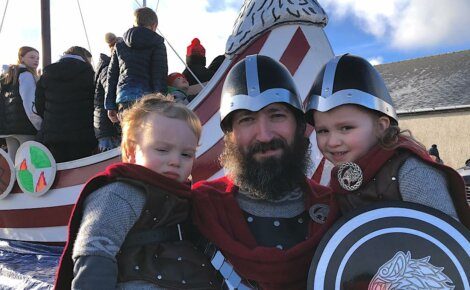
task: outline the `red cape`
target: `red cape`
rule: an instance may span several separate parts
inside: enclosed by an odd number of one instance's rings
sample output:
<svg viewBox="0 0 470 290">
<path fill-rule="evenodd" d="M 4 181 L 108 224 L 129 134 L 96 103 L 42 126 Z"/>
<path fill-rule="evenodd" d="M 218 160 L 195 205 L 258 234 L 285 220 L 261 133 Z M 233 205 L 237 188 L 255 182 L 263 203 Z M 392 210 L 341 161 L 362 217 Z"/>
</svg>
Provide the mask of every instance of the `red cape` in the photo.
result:
<svg viewBox="0 0 470 290">
<path fill-rule="evenodd" d="M 407 150 L 427 164 L 444 172 L 449 182 L 449 191 L 461 223 L 470 229 L 470 208 L 466 199 L 465 184 L 463 178 L 453 169 L 445 165 L 435 162 L 429 155 L 426 150 L 408 138 L 404 137 L 400 137 L 398 144 L 392 149 L 385 149 L 378 145 L 372 148 L 368 154 L 356 162 L 361 168 L 363 172 L 363 184 L 367 184 L 376 174 L 383 164 L 389 160 L 395 154 L 397 150 Z M 338 167 L 335 167 L 331 173 L 331 180 L 330 185 L 336 194 L 350 194 L 351 192 L 343 189 L 339 184 L 337 177 Z"/>
<path fill-rule="evenodd" d="M 91 178 L 86 184 L 82 190 L 74 207 L 69 221 L 68 234 L 68 239 L 60 261 L 56 276 L 54 289 L 70 289 L 73 276 L 73 266 L 72 253 L 73 247 L 83 215 L 83 205 L 84 201 L 89 194 L 109 183 L 116 181 L 117 178 L 126 178 L 131 179 L 155 186 L 181 197 L 190 198 L 190 188 L 188 184 L 184 184 L 161 175 L 145 167 L 139 165 L 126 163 L 118 163 L 109 166 L 102 172 Z"/>
<path fill-rule="evenodd" d="M 256 281 L 262 289 L 306 289 L 308 271 L 317 245 L 327 230 L 336 220 L 338 213 L 338 208 L 330 189 L 319 185 L 308 179 L 302 187 L 307 196 L 306 203 L 306 209 L 317 203 L 327 204 L 330 208 L 326 223 L 320 224 L 310 221 L 309 228 L 309 238 L 303 242 L 287 250 L 283 250 L 273 247 L 259 247 L 246 222 L 234 196 L 238 189 L 229 178 L 224 177 L 213 181 L 196 183 L 193 188 L 193 220 L 203 235 L 216 244 L 228 260 L 234 265 L 236 272 L 244 278 Z"/>
</svg>

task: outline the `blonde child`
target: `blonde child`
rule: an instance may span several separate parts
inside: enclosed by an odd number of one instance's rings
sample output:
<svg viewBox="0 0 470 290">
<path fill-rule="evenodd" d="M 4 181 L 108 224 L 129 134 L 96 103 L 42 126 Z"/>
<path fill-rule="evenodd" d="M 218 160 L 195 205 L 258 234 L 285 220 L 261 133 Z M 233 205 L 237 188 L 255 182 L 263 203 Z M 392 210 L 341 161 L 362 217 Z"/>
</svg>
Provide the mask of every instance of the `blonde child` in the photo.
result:
<svg viewBox="0 0 470 290">
<path fill-rule="evenodd" d="M 214 289 L 221 286 L 216 286 L 215 273 L 203 253 L 198 250 L 190 240 L 194 236 L 190 220 L 190 186 L 188 180 L 195 158 L 195 153 L 201 134 L 201 123 L 197 116 L 183 105 L 173 102 L 171 96 L 159 95 L 146 95 L 124 113 L 122 125 L 122 163 L 112 165 L 89 181 L 85 186 L 75 207 L 69 226 L 69 238 L 59 266 L 56 285 L 56 289 L 181 289 Z"/>
<path fill-rule="evenodd" d="M 407 137 L 398 126 L 398 121 L 391 97 L 379 73 L 364 59 L 351 55 L 342 55 L 334 58 L 325 65 L 317 77 L 310 93 L 306 108 L 306 120 L 315 127 L 318 146 L 324 157 L 334 164 L 330 185 L 336 193 L 340 208 L 343 213 L 374 202 L 385 200 L 401 200 L 425 205 L 439 210 L 457 219 L 470 229 L 470 210 L 465 198 L 465 190 L 462 178 L 453 169 L 432 161 L 425 148 L 413 139 L 409 133 Z"/>
</svg>

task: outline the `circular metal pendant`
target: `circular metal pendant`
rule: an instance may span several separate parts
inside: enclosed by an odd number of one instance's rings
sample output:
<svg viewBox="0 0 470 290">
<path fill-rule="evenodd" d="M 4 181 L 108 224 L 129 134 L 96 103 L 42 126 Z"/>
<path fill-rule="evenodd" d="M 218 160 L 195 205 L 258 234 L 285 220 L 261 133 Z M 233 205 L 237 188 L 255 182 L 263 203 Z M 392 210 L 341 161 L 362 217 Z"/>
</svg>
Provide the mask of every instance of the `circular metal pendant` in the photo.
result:
<svg viewBox="0 0 470 290">
<path fill-rule="evenodd" d="M 316 223 L 323 224 L 326 222 L 329 212 L 329 206 L 325 204 L 316 204 L 312 206 L 311 206 L 309 210 L 309 214 L 312 220 L 316 222 Z"/>
<path fill-rule="evenodd" d="M 357 189 L 361 186 L 363 179 L 363 174 L 361 168 L 356 163 L 350 162 L 345 163 L 341 164 L 338 171 L 337 176 L 340 186 L 344 189 L 349 191 L 353 191 Z"/>
</svg>

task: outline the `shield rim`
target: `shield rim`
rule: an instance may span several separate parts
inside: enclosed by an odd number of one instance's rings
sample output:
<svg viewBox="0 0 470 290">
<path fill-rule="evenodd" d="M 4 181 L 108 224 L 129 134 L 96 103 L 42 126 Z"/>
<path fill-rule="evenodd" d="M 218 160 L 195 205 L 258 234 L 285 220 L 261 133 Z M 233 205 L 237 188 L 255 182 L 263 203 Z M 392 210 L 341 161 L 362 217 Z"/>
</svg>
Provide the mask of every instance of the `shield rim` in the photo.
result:
<svg viewBox="0 0 470 290">
<path fill-rule="evenodd" d="M 0 149 L 0 154 L 6 161 L 9 166 L 10 170 L 10 182 L 8 186 L 6 188 L 3 193 L 0 194 L 0 200 L 8 196 L 12 189 L 16 180 L 16 176 L 15 167 L 8 153 L 6 152 L 2 149 Z"/>
<path fill-rule="evenodd" d="M 352 211 L 344 215 L 336 221 L 333 225 L 325 234 L 318 245 L 311 263 L 308 273 L 307 289 L 314 289 L 315 284 L 314 283 L 319 262 L 322 257 L 326 248 L 338 230 L 353 219 L 371 211 L 382 209 L 394 209 L 398 208 L 420 212 L 433 216 L 450 225 L 470 243 L 470 231 L 462 224 L 446 214 L 436 209 L 420 204 L 401 201 L 384 201 L 380 202 L 376 202 L 370 205 Z M 470 248 L 465 252 L 468 252 L 470 257 Z"/>
</svg>

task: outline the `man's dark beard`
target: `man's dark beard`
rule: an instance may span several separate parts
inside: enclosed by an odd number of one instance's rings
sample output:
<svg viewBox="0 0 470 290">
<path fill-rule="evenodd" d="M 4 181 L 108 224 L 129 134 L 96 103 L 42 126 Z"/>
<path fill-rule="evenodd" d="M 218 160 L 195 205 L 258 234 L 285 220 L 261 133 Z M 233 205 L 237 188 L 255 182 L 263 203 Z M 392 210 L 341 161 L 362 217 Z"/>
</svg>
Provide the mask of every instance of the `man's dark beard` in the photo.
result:
<svg viewBox="0 0 470 290">
<path fill-rule="evenodd" d="M 258 142 L 250 146 L 247 153 L 242 153 L 236 144 L 232 143 L 227 134 L 224 139 L 225 143 L 225 147 L 220 159 L 222 164 L 228 171 L 235 184 L 255 198 L 270 200 L 278 200 L 282 198 L 289 192 L 297 188 L 304 179 L 307 170 L 310 164 L 310 160 L 309 140 L 299 132 L 295 136 L 293 144 L 289 146 L 283 139 L 276 138 L 267 143 L 262 143 Z M 280 157 L 275 156 L 266 158 L 261 161 L 254 160 L 254 153 L 277 149 L 279 148 L 284 150 Z"/>
</svg>

